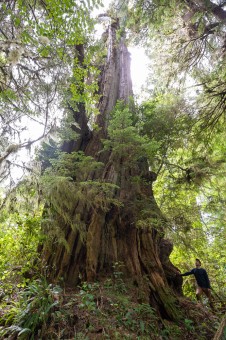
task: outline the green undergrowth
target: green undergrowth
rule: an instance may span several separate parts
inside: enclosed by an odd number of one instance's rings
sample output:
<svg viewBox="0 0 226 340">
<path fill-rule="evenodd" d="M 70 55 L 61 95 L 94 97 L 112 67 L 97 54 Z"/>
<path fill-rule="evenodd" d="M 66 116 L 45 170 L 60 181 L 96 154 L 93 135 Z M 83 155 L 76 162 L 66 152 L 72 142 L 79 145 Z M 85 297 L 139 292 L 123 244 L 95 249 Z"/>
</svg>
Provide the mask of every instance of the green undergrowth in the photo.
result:
<svg viewBox="0 0 226 340">
<path fill-rule="evenodd" d="M 0 339 L 63 339 L 67 340 L 72 339 L 82 340 L 97 339 L 135 339 L 139 340 L 158 339 L 167 340 L 186 339 L 199 340 L 212 339 L 220 323 L 220 319 L 209 312 L 207 308 L 198 305 L 188 300 L 181 299 L 180 303 L 186 317 L 178 324 L 162 319 L 157 313 L 147 302 L 141 301 L 139 288 L 125 283 L 119 274 L 115 276 L 95 283 L 83 282 L 79 287 L 67 288 L 57 285 L 49 284 L 45 278 L 40 278 L 29 282 L 26 288 L 18 288 L 9 294 L 2 296 L 0 314 Z"/>
</svg>

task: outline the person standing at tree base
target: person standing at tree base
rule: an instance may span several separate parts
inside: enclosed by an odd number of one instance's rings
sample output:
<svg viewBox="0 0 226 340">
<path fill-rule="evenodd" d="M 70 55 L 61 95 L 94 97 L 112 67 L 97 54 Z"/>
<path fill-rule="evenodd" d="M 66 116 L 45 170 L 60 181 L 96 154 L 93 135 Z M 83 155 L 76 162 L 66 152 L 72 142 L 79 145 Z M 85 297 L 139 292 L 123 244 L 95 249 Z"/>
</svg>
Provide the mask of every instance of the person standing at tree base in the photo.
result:
<svg viewBox="0 0 226 340">
<path fill-rule="evenodd" d="M 214 310 L 211 293 L 210 281 L 207 273 L 205 269 L 203 268 L 201 268 L 201 261 L 198 259 L 196 259 L 195 264 L 196 267 L 189 271 L 182 274 L 180 273 L 177 275 L 183 276 L 194 275 L 197 283 L 196 296 L 197 300 L 200 301 L 201 299 L 201 295 L 204 293 L 208 298 L 211 309 Z"/>
</svg>

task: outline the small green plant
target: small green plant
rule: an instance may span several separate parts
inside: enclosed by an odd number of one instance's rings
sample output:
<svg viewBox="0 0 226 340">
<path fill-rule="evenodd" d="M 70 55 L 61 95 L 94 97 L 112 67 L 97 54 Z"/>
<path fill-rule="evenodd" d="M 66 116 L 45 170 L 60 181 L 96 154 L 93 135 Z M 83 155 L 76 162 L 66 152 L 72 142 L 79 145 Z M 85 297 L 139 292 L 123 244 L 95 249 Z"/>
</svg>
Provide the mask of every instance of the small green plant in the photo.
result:
<svg viewBox="0 0 226 340">
<path fill-rule="evenodd" d="M 33 281 L 25 290 L 21 292 L 19 300 L 14 307 L 9 310 L 4 316 L 5 320 L 5 325 L 11 324 L 10 326 L 4 327 L 0 330 L 0 336 L 8 336 L 15 335 L 22 339 L 27 339 L 29 333 L 29 339 L 34 339 L 38 331 L 40 335 L 44 334 L 50 315 L 54 312 L 54 308 L 58 303 L 58 298 L 55 297 L 60 293 L 61 289 L 57 286 L 49 285 L 45 278 L 44 278 Z"/>
<path fill-rule="evenodd" d="M 97 308 L 95 298 L 95 291 L 98 289 L 99 285 L 98 283 L 92 283 L 83 282 L 82 286 L 77 296 L 81 302 L 79 304 L 79 308 L 84 308 L 90 311 L 95 311 Z"/>
<path fill-rule="evenodd" d="M 125 283 L 123 280 L 123 273 L 122 268 L 123 270 L 124 264 L 122 262 L 118 261 L 113 264 L 113 283 L 114 287 L 117 291 L 121 293 L 125 293 L 127 290 Z"/>
<path fill-rule="evenodd" d="M 94 300 L 94 295 L 91 294 L 85 291 L 81 290 L 79 294 L 81 298 L 81 302 L 82 301 L 79 305 L 80 308 L 85 308 L 89 311 L 92 311 L 96 309 L 96 304 Z"/>
<path fill-rule="evenodd" d="M 193 321 L 189 319 L 185 319 L 184 322 L 185 326 L 188 331 L 193 331 L 194 329 Z"/>
<path fill-rule="evenodd" d="M 163 330 L 162 328 L 161 335 L 164 340 L 178 340 L 182 339 L 182 331 L 179 326 L 170 322 L 166 322 L 165 320 L 164 324 L 164 328 Z"/>
<path fill-rule="evenodd" d="M 112 289 L 113 287 L 113 282 L 111 278 L 109 278 L 105 280 L 104 283 L 104 287 L 107 289 Z"/>
</svg>

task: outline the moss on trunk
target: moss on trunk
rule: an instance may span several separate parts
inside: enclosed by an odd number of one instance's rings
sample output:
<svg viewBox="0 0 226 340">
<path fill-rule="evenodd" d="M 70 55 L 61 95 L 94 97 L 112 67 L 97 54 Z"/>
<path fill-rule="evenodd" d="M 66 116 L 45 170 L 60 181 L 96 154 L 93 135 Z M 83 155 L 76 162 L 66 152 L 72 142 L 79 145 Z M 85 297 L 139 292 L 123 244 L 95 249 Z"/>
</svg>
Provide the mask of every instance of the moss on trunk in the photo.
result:
<svg viewBox="0 0 226 340">
<path fill-rule="evenodd" d="M 99 153 L 103 150 L 102 137 L 107 138 L 107 126 L 110 113 L 113 109 L 118 99 L 123 100 L 127 103 L 132 95 L 132 85 L 130 75 L 130 57 L 123 40 L 116 41 L 116 25 L 109 25 L 108 56 L 101 77 L 100 86 L 101 96 L 99 104 L 100 113 L 97 118 L 98 129 L 87 135 L 87 128 L 83 127 L 85 132 L 79 140 L 79 147 L 86 154 L 103 163 L 104 167 L 100 170 L 90 173 L 89 179 L 115 184 L 118 189 L 113 190 L 110 194 L 113 198 L 121 202 L 122 206 L 111 205 L 108 210 L 85 206 L 81 210 L 77 202 L 73 212 L 75 216 L 78 212 L 86 229 L 85 236 L 81 237 L 79 230 L 74 230 L 62 221 L 62 228 L 64 232 L 66 246 L 59 244 L 54 240 L 43 245 L 43 258 L 49 270 L 50 277 L 55 280 L 62 278 L 68 284 L 75 285 L 81 280 L 95 280 L 103 276 L 108 276 L 113 272 L 115 263 L 123 263 L 123 269 L 124 275 L 138 286 L 143 284 L 145 278 L 147 286 L 146 296 L 162 317 L 174 320 L 180 318 L 177 308 L 177 299 L 170 288 L 165 275 L 166 265 L 163 269 L 160 257 L 160 244 L 164 231 L 161 222 L 164 220 L 153 196 L 151 181 L 153 177 L 149 171 L 148 162 L 144 160 L 142 164 L 138 163 L 128 168 L 121 166 L 120 160 L 112 159 L 110 151 Z M 141 211 L 145 207 L 147 217 L 159 223 L 158 229 L 155 224 L 140 227 L 139 222 Z M 77 150 L 76 142 L 67 144 L 67 152 Z M 143 180 L 135 184 L 130 178 L 140 176 Z M 171 264 L 170 270 L 176 273 L 176 268 Z M 89 139 L 83 142 L 83 140 L 89 134 Z M 83 108 L 79 114 L 84 114 Z M 84 123 L 85 119 L 78 118 Z"/>
</svg>

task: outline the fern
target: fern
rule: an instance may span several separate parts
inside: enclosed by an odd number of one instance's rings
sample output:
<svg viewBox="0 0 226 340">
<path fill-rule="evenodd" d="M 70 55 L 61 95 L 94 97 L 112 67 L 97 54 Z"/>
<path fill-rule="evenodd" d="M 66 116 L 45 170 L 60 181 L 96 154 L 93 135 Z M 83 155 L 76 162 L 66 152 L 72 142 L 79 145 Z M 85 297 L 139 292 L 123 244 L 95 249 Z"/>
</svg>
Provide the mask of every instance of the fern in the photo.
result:
<svg viewBox="0 0 226 340">
<path fill-rule="evenodd" d="M 87 212 L 91 209 L 100 209 L 107 212 L 113 205 L 121 206 L 120 201 L 114 198 L 117 186 L 109 182 L 89 180 L 90 173 L 101 170 L 103 164 L 94 160 L 92 157 L 84 155 L 82 152 L 75 152 L 70 154 L 62 153 L 59 154 L 57 159 L 50 160 L 52 166 L 47 169 L 42 177 L 41 182 L 42 192 L 47 203 L 46 206 L 47 217 L 43 221 L 43 228 L 48 232 L 48 236 L 50 241 L 54 239 L 59 243 L 64 244 L 65 248 L 70 252 L 70 248 L 65 237 L 66 230 L 65 226 L 69 226 L 75 232 L 79 231 L 80 239 L 84 242 L 86 239 L 86 226 L 83 220 L 84 216 L 84 212 Z"/>
<path fill-rule="evenodd" d="M 14 316 L 11 322 L 12 322 L 11 326 L 7 327 L 2 327 L 0 330 L 0 336 L 17 336 L 21 339 L 27 339 L 29 333 L 29 339 L 35 339 L 38 331 L 41 327 L 42 332 L 44 332 L 44 328 L 48 321 L 54 308 L 59 302 L 55 300 L 54 295 L 61 290 L 58 286 L 53 286 L 48 284 L 45 278 L 43 278 L 38 280 L 34 281 L 21 293 L 21 297 L 17 305 L 17 310 L 14 306 L 13 312 Z M 9 310 L 8 314 L 12 314 L 11 310 Z M 4 317 L 7 318 L 7 315 Z"/>
</svg>

